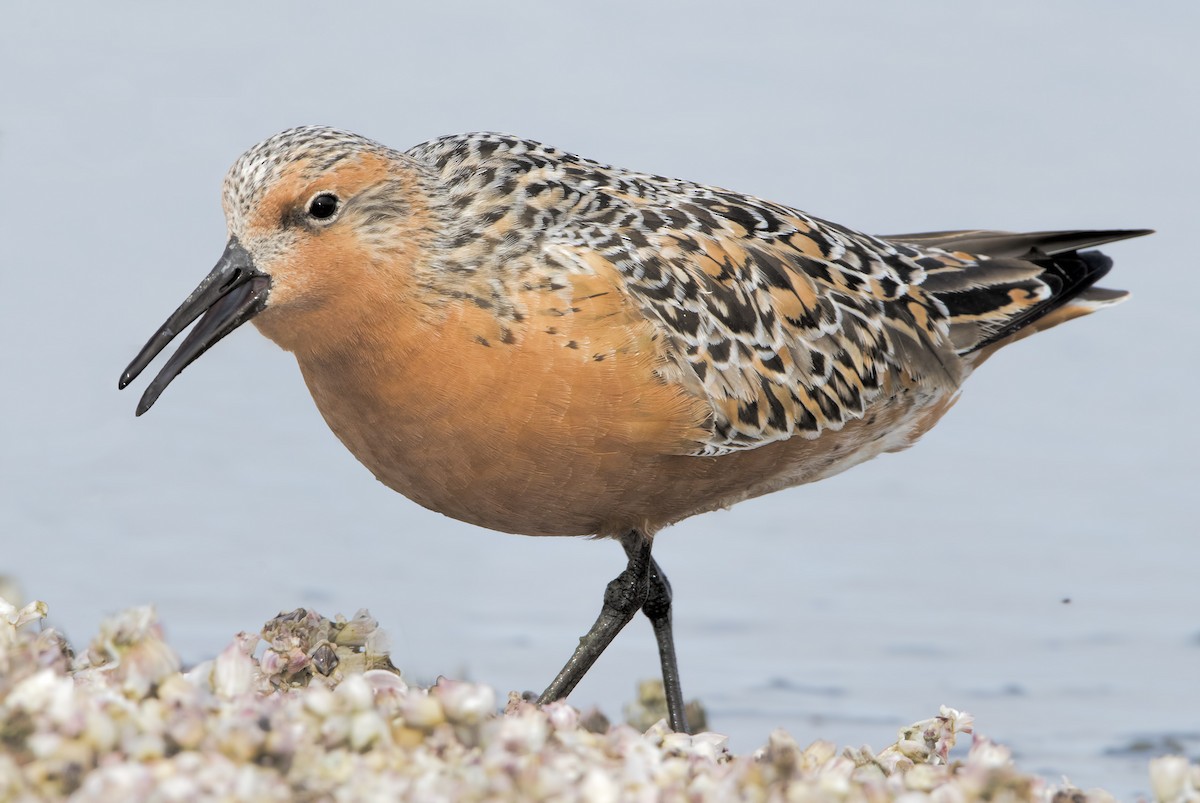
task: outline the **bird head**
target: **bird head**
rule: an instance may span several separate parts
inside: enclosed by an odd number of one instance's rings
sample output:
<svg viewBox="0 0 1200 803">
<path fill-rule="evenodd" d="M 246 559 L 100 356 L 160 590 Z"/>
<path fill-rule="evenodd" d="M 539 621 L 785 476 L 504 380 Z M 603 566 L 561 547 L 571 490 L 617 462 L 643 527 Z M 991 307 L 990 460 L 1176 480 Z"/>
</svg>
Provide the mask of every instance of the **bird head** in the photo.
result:
<svg viewBox="0 0 1200 803">
<path fill-rule="evenodd" d="M 336 340 L 357 318 L 344 312 L 380 304 L 386 296 L 403 294 L 407 285 L 404 267 L 411 264 L 429 230 L 421 187 L 422 169 L 404 155 L 357 135 L 326 127 L 311 126 L 286 130 L 251 148 L 236 161 L 224 180 L 223 201 L 229 239 L 217 264 L 139 352 L 119 380 L 124 389 L 188 325 L 201 318 L 144 393 L 136 411 L 139 416 L 151 407 L 168 384 L 187 366 L 232 331 L 251 319 L 262 332 L 287 350 L 299 350 L 320 340 Z"/>
</svg>

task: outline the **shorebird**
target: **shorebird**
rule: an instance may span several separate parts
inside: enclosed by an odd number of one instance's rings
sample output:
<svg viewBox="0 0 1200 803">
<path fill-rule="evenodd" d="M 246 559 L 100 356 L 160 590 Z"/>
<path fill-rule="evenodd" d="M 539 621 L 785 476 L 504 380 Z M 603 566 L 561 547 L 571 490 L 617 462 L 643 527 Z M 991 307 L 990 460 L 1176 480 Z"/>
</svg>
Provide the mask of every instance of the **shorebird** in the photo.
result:
<svg viewBox="0 0 1200 803">
<path fill-rule="evenodd" d="M 671 626 L 671 585 L 650 553 L 655 534 L 668 524 L 753 497 L 830 476 L 871 458 L 909 447 L 950 409 L 966 376 L 996 350 L 1018 339 L 1124 299 L 1126 293 L 1093 287 L 1112 261 L 1089 247 L 1150 232 L 1145 230 L 1063 231 L 1021 234 L 976 230 L 872 237 L 783 205 L 728 190 L 604 165 L 536 142 L 490 133 L 447 136 L 399 152 L 352 133 L 311 125 L 284 131 L 251 148 L 230 168 L 222 189 L 229 239 L 219 262 L 136 356 L 119 381 L 125 388 L 179 332 L 204 315 L 142 395 L 137 414 L 147 411 L 174 377 L 206 350 L 247 320 L 295 357 L 317 406 L 334 433 L 381 482 L 427 508 L 487 528 L 518 534 L 613 537 L 627 552 L 628 566 L 607 586 L 600 615 L 540 701 L 567 696 L 614 637 L 641 609 L 651 621 L 660 653 L 671 728 L 687 729 Z"/>
</svg>

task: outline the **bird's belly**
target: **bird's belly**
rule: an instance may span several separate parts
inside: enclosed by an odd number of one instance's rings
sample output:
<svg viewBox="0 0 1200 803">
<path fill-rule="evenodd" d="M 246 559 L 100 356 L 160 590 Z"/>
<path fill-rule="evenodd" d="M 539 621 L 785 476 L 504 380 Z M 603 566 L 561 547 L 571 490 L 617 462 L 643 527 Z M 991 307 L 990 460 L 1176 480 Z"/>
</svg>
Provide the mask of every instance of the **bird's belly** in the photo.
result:
<svg viewBox="0 0 1200 803">
<path fill-rule="evenodd" d="M 614 535 L 636 528 L 650 533 L 689 516 L 735 504 L 744 499 L 828 477 L 882 453 L 910 446 L 946 409 L 950 400 L 907 397 L 882 401 L 868 416 L 811 440 L 798 437 L 724 455 L 704 457 L 684 454 L 661 437 L 661 427 L 646 426 L 645 410 L 595 388 L 587 394 L 548 381 L 514 408 L 499 402 L 515 391 L 499 380 L 478 388 L 459 387 L 454 399 L 432 391 L 409 394 L 371 392 L 361 384 L 325 380 L 305 370 L 315 401 L 334 433 L 381 482 L 423 506 L 459 520 L 500 531 L 530 535 Z M 540 383 L 537 376 L 510 375 L 525 390 Z"/>
<path fill-rule="evenodd" d="M 468 428 L 449 433 L 432 428 L 421 437 L 404 440 L 384 437 L 360 427 L 361 419 L 343 420 L 335 413 L 324 413 L 333 432 L 380 482 L 427 508 L 456 519 L 490 529 L 517 534 L 570 536 L 615 535 L 635 528 L 649 532 L 703 510 L 731 504 L 738 499 L 721 500 L 729 492 L 740 499 L 750 476 L 735 477 L 736 471 L 722 471 L 730 456 L 715 458 L 652 454 L 626 445 L 619 451 L 597 451 L 550 440 L 540 433 L 521 438 L 518 433 Z M 492 437 L 477 437 L 480 431 L 492 431 Z"/>
<path fill-rule="evenodd" d="M 421 365 L 422 353 L 388 363 L 399 369 L 347 371 L 345 363 L 330 364 L 300 359 L 301 368 L 318 408 L 337 437 L 381 482 L 425 507 L 466 522 L 501 531 L 532 535 L 604 535 L 633 527 L 646 527 L 648 488 L 669 478 L 665 462 L 695 447 L 705 410 L 685 393 L 658 380 L 642 355 L 582 361 L 574 348 L 540 355 L 527 348 L 502 355 L 508 359 L 479 360 L 451 374 L 436 356 L 431 364 Z"/>
</svg>

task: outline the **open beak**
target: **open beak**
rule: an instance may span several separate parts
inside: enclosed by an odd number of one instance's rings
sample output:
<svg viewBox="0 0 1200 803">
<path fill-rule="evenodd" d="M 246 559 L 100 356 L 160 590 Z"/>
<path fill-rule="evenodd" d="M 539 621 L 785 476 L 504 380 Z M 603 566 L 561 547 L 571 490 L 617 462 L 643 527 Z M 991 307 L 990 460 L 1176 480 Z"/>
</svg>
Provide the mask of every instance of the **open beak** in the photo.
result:
<svg viewBox="0 0 1200 803">
<path fill-rule="evenodd" d="M 271 285 L 270 277 L 256 268 L 250 255 L 235 238 L 231 238 L 218 263 L 140 351 L 124 372 L 119 382 L 119 388 L 123 389 L 133 381 L 160 352 L 185 328 L 203 314 L 202 318 L 144 392 L 136 410 L 138 417 L 146 412 L 155 402 L 169 383 L 191 363 L 217 342 L 264 309 Z"/>
</svg>

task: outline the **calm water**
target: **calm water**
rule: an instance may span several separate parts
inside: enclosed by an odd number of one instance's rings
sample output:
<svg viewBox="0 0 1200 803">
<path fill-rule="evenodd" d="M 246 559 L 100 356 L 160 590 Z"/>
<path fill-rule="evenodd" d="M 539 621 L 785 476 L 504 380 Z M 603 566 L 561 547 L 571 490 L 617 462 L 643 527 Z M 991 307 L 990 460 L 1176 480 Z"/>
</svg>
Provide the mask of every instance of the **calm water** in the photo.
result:
<svg viewBox="0 0 1200 803">
<path fill-rule="evenodd" d="M 932 715 L 941 702 L 975 713 L 980 731 L 1014 747 L 1022 767 L 1130 797 L 1145 788 L 1145 757 L 1177 749 L 1200 753 L 1200 596 L 1194 503 L 1198 433 L 1192 331 L 1198 286 L 1192 239 L 1198 196 L 1195 5 L 1160 3 L 1152 17 L 1124 3 L 1014 3 L 968 9 L 948 0 L 811 13 L 750 3 L 607 3 L 603 12 L 554 4 L 458 4 L 349 12 L 318 4 L 207 5 L 186 11 L 132 3 L 76 8 L 65 21 L 33 6 L 5 9 L 0 35 L 0 99 L 0 572 L 17 577 L 76 641 L 88 639 L 103 614 L 153 601 L 187 660 L 214 655 L 234 633 L 299 604 L 344 614 L 368 606 L 391 634 L 397 662 L 412 676 L 462 675 L 506 689 L 541 688 L 594 617 L 604 585 L 624 564 L 615 544 L 497 535 L 429 513 L 376 484 L 322 425 L 291 359 L 246 327 L 189 370 L 143 420 L 132 417 L 137 396 L 114 389 L 119 370 L 219 256 L 225 236 L 217 195 L 224 170 L 245 147 L 288 125 L 319 121 L 353 129 L 400 147 L 453 130 L 505 129 L 617 164 L 736 187 L 874 232 L 951 228 L 1158 227 L 1158 236 L 1109 247 L 1118 264 L 1109 284 L 1134 290 L 1133 302 L 1013 347 L 973 377 L 959 406 L 920 446 L 827 481 L 698 518 L 663 533 L 655 550 L 676 588 L 678 641 L 686 692 L 708 704 L 713 726 L 748 751 L 781 725 L 800 738 L 885 746 L 900 725 Z M 615 643 L 571 699 L 615 714 L 657 665 L 650 629 L 639 619 Z"/>
</svg>

